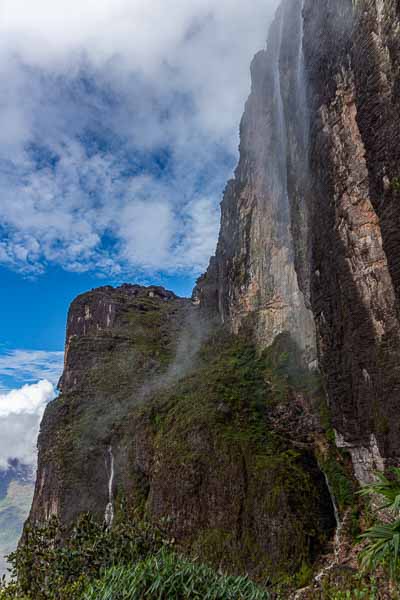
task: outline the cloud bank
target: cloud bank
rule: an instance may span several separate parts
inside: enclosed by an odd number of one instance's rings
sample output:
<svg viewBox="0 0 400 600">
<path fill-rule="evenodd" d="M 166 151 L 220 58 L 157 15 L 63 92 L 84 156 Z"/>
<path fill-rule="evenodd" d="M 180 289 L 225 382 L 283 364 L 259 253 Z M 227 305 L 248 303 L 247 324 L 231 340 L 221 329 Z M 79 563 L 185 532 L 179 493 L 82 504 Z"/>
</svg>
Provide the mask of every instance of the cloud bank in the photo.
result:
<svg viewBox="0 0 400 600">
<path fill-rule="evenodd" d="M 121 0 L 51 1 L 1 0 L 0 9 L 0 264 L 25 273 L 38 274 L 54 263 L 74 272 L 90 270 L 108 274 L 167 272 L 188 272 L 196 274 L 203 270 L 214 249 L 218 228 L 220 194 L 235 162 L 239 121 L 249 89 L 249 65 L 252 55 L 263 46 L 275 1 L 255 0 L 250 4 L 229 0 Z"/>
<path fill-rule="evenodd" d="M 61 374 L 63 366 L 63 352 L 53 352 L 16 349 L 0 352 L 0 471 L 8 469 L 9 461 L 17 459 L 21 464 L 34 467 L 36 463 L 36 442 L 40 424 L 47 403 L 56 397 L 55 387 Z"/>
<path fill-rule="evenodd" d="M 54 397 L 54 387 L 49 381 L 43 380 L 35 384 L 25 386 L 0 395 L 0 470 L 6 470 L 9 464 L 9 460 L 18 459 L 21 464 L 35 466 L 36 462 L 36 443 L 40 422 L 46 406 Z"/>
</svg>

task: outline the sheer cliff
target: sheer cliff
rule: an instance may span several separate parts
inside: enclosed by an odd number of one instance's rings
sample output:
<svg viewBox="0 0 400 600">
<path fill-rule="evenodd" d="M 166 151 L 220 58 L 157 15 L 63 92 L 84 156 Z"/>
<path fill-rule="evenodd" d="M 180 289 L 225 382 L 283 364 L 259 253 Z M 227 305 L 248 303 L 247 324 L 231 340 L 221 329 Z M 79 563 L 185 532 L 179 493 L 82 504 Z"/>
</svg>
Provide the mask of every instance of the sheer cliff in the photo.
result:
<svg viewBox="0 0 400 600">
<path fill-rule="evenodd" d="M 264 348 L 278 333 L 288 330 L 304 350 L 307 361 L 312 360 L 316 344 L 338 445 L 350 449 L 359 481 L 368 481 L 373 470 L 399 460 L 399 424 L 397 407 L 399 394 L 399 185 L 399 4 L 391 1 L 304 0 L 282 2 L 266 49 L 254 59 L 252 70 L 253 86 L 241 127 L 241 158 L 233 180 L 228 184 L 222 205 L 222 223 L 217 252 L 196 293 L 205 305 L 213 305 L 223 321 L 227 320 L 235 331 L 244 320 L 252 317 L 259 345 Z"/>
<path fill-rule="evenodd" d="M 312 301 L 320 348 L 320 363 L 326 380 L 338 443 L 351 449 L 358 478 L 364 481 L 372 467 L 382 468 L 384 462 L 398 462 L 400 446 L 398 411 L 399 385 L 399 194 L 398 179 L 400 163 L 399 30 L 400 7 L 397 2 L 356 2 L 353 24 L 350 5 L 341 2 L 336 15 L 332 3 L 309 3 L 305 12 L 306 44 L 305 50 L 311 86 L 312 142 L 310 150 L 313 191 L 311 198 L 312 213 Z"/>
<path fill-rule="evenodd" d="M 167 521 L 170 532 L 182 549 L 234 572 L 248 572 L 257 578 L 290 576 L 318 560 L 335 528 L 335 495 L 342 509 L 353 492 L 352 472 L 360 483 L 370 480 L 375 470 L 400 462 L 399 388 L 400 198 L 400 4 L 394 0 L 282 0 L 265 47 L 252 62 L 252 88 L 241 124 L 240 160 L 233 180 L 228 183 L 222 203 L 221 227 L 217 250 L 205 275 L 199 279 L 191 300 L 181 299 L 161 288 L 130 286 L 100 288 L 82 296 L 72 304 L 68 319 L 65 368 L 60 384 L 61 394 L 47 409 L 40 432 L 38 477 L 30 522 L 44 522 L 54 515 L 68 525 L 82 512 L 90 512 L 111 527 L 124 502 L 153 522 Z"/>
</svg>

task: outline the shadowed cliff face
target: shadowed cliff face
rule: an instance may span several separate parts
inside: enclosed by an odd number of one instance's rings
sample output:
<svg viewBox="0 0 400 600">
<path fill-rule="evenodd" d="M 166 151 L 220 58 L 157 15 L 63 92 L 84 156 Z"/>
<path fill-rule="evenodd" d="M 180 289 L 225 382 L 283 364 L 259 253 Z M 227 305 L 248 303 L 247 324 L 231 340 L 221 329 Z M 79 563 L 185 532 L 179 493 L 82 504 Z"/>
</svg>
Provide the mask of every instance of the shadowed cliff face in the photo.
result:
<svg viewBox="0 0 400 600">
<path fill-rule="evenodd" d="M 311 212 L 312 262 L 312 305 L 318 332 L 321 367 L 325 376 L 338 444 L 351 447 L 357 476 L 362 481 L 369 478 L 373 469 L 383 467 L 385 461 L 397 463 L 400 455 L 398 402 L 400 387 L 400 348 L 398 310 L 399 288 L 399 190 L 396 182 L 400 168 L 399 73 L 399 6 L 397 2 L 359 1 L 353 17 L 351 2 L 307 1 L 305 13 L 306 64 L 309 76 L 312 123 L 310 160 L 312 176 Z"/>
<path fill-rule="evenodd" d="M 282 331 L 290 331 L 311 362 L 316 330 L 319 364 L 324 377 L 338 445 L 348 448 L 353 456 L 355 472 L 360 481 L 369 480 L 374 469 L 384 468 L 385 461 L 397 463 L 400 453 L 398 400 L 400 388 L 400 348 L 398 310 L 400 246 L 399 233 L 400 164 L 399 157 L 399 7 L 397 2 L 334 0 L 283 1 L 272 27 L 267 49 L 256 57 L 252 69 L 252 91 L 241 126 L 241 156 L 234 180 L 228 184 L 222 205 L 222 223 L 217 252 L 205 277 L 200 280 L 197 295 L 207 307 L 214 305 L 219 314 L 235 330 L 251 315 L 259 345 L 264 348 Z"/>
</svg>

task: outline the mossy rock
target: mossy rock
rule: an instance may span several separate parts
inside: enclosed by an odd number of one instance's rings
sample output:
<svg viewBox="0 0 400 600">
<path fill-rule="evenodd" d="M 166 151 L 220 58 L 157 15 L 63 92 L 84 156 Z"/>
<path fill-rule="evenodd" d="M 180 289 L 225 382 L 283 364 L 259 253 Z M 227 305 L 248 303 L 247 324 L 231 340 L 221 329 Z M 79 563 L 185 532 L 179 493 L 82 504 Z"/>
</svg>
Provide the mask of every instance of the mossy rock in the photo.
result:
<svg viewBox="0 0 400 600">
<path fill-rule="evenodd" d="M 107 288 L 79 298 L 70 316 L 68 331 L 69 342 L 61 396 L 47 408 L 41 431 L 38 481 L 31 519 L 39 521 L 56 512 L 64 524 L 72 523 L 79 514 L 89 512 L 102 521 L 109 501 L 110 466 L 109 447 L 113 451 L 115 476 L 111 486 L 117 521 L 119 500 L 126 497 L 129 508 L 156 524 L 167 521 L 169 532 L 181 550 L 233 573 L 249 573 L 258 580 L 287 578 L 311 565 L 333 533 L 335 523 L 329 492 L 311 448 L 275 426 L 275 414 L 283 408 L 289 410 L 297 397 L 310 398 L 311 405 L 319 393 L 318 377 L 304 368 L 300 351 L 287 333 L 279 336 L 271 347 L 260 353 L 246 331 L 236 337 L 221 327 L 210 326 L 189 302 L 146 289 L 122 291 Z"/>
</svg>

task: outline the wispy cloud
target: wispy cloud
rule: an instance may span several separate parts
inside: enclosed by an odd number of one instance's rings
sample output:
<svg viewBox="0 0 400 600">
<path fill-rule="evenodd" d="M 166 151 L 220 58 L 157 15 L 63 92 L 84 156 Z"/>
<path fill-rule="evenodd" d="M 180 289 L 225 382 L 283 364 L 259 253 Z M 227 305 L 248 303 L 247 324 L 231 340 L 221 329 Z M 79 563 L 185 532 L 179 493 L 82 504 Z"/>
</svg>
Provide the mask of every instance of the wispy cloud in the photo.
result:
<svg viewBox="0 0 400 600">
<path fill-rule="evenodd" d="M 101 153 L 90 156 L 83 144 L 67 140 L 57 157 L 56 165 L 39 166 L 26 156 L 23 173 L 14 167 L 4 174 L 0 182 L 0 193 L 5 202 L 0 208 L 0 214 L 3 226 L 3 235 L 0 241 L 0 260 L 13 267 L 32 273 L 40 272 L 49 263 L 56 263 L 72 271 L 89 270 L 117 274 L 132 268 L 145 271 L 201 270 L 213 250 L 218 228 L 218 212 L 212 198 L 218 176 L 213 173 L 212 187 L 206 181 L 202 192 L 194 190 L 195 184 L 190 173 L 191 165 L 181 161 L 178 174 L 174 175 L 168 170 L 165 174 L 143 173 L 132 176 L 125 174 L 130 165 L 121 156 Z"/>
<path fill-rule="evenodd" d="M 249 87 L 249 63 L 254 52 L 264 45 L 268 21 L 276 1 L 254 0 L 251 5 L 233 0 L 154 0 L 109 0 L 93 2 L 39 0 L 31 6 L 23 0 L 3 0 L 0 9 L 0 196 L 0 263 L 23 272 L 37 275 L 53 263 L 71 271 L 91 270 L 111 274 L 187 271 L 194 274 L 203 270 L 215 245 L 219 220 L 218 206 L 224 184 L 235 162 L 239 120 Z"/>
<path fill-rule="evenodd" d="M 53 385 L 56 385 L 61 374 L 63 366 L 63 352 L 53 352 L 30 350 L 20 350 L 19 349 L 0 352 L 0 378 L 9 378 L 15 383 L 19 382 L 24 383 L 36 383 L 40 380 L 46 380 Z M 3 381 L 3 390 L 6 386 Z"/>
<path fill-rule="evenodd" d="M 7 470 L 10 460 L 18 459 L 21 464 L 34 466 L 36 462 L 36 443 L 40 422 L 46 406 L 54 397 L 54 387 L 49 381 L 41 381 L 32 385 L 27 385 L 4 394 L 0 393 L 0 470 Z"/>
</svg>

